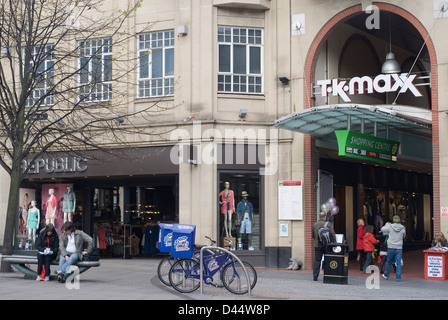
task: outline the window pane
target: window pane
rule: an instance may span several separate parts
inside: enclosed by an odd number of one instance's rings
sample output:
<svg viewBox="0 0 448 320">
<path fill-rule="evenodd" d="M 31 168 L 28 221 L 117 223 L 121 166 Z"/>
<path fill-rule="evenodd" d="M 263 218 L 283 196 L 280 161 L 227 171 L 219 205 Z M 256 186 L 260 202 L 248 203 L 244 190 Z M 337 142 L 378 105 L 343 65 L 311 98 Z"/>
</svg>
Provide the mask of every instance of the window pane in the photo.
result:
<svg viewBox="0 0 448 320">
<path fill-rule="evenodd" d="M 80 83 L 83 84 L 88 83 L 89 76 L 88 75 L 88 69 L 89 71 L 88 64 L 88 59 L 86 58 L 81 58 L 80 61 Z"/>
<path fill-rule="evenodd" d="M 112 56 L 110 55 L 108 55 L 104 57 L 104 81 L 111 81 L 112 79 Z"/>
<path fill-rule="evenodd" d="M 152 78 L 159 78 L 163 77 L 163 51 L 160 49 L 156 50 L 153 50 L 152 53 Z"/>
<path fill-rule="evenodd" d="M 233 60 L 233 73 L 240 74 L 246 74 L 246 46 L 242 45 L 235 45 L 234 47 Z"/>
<path fill-rule="evenodd" d="M 228 45 L 219 45 L 219 72 L 230 72 L 230 46 Z"/>
<path fill-rule="evenodd" d="M 174 49 L 167 49 L 165 52 L 165 76 L 170 76 L 174 75 Z"/>
<path fill-rule="evenodd" d="M 92 60 L 92 82 L 95 83 L 100 83 L 102 79 L 102 73 L 101 62 L 101 58 L 99 57 L 93 57 Z"/>
<path fill-rule="evenodd" d="M 140 55 L 140 78 L 148 78 L 149 76 L 149 69 L 148 71 L 149 65 L 149 61 L 148 52 L 141 52 Z"/>
<path fill-rule="evenodd" d="M 259 47 L 250 47 L 250 73 L 254 74 L 260 74 L 261 72 L 261 48 Z"/>
</svg>

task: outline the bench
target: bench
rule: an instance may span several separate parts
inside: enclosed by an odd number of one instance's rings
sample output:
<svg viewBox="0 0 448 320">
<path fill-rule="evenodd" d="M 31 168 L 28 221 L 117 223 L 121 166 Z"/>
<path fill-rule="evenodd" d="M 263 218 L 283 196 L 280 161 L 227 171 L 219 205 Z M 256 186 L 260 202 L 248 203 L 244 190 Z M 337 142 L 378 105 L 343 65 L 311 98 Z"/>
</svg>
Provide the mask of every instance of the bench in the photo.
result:
<svg viewBox="0 0 448 320">
<path fill-rule="evenodd" d="M 27 266 L 33 264 L 37 265 L 38 260 L 37 257 L 27 256 L 22 256 L 12 255 L 10 256 L 2 256 L 1 260 L 11 264 L 14 268 L 25 275 L 25 277 L 37 277 L 37 271 L 31 269 Z M 100 267 L 100 261 L 79 261 L 73 265 L 78 266 L 79 274 L 84 272 L 93 267 Z M 59 261 L 52 261 L 50 265 L 59 265 Z"/>
</svg>

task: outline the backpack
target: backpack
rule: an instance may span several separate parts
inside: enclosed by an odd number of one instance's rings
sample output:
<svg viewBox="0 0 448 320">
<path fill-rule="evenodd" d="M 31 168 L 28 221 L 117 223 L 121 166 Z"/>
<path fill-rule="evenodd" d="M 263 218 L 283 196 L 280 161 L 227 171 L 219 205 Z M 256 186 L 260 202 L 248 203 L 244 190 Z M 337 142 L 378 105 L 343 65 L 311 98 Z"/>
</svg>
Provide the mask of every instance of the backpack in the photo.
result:
<svg viewBox="0 0 448 320">
<path fill-rule="evenodd" d="M 331 239 L 330 230 L 327 225 L 328 225 L 329 222 L 326 222 L 325 225 L 318 229 L 318 241 L 321 246 L 326 245 L 331 242 Z"/>
</svg>

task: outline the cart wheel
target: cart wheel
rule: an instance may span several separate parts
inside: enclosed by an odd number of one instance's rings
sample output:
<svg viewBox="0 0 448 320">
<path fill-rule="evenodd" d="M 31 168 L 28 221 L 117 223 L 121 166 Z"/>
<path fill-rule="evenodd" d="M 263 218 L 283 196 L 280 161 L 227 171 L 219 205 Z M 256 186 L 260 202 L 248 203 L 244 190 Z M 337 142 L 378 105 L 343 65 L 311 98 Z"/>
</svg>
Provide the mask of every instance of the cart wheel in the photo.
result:
<svg viewBox="0 0 448 320">
<path fill-rule="evenodd" d="M 198 261 L 190 259 L 181 259 L 173 264 L 169 272 L 169 280 L 172 287 L 178 291 L 182 293 L 190 293 L 198 289 L 200 285 L 200 269 Z"/>
<path fill-rule="evenodd" d="M 244 268 L 238 261 L 233 261 L 233 263 L 229 263 L 224 269 L 222 275 L 222 281 L 227 290 L 232 293 L 241 295 L 248 292 L 248 288 L 246 276 L 243 268 L 246 269 L 249 277 L 249 281 L 251 284 L 251 290 L 255 287 L 257 280 L 257 274 L 255 268 L 247 262 L 243 262 Z"/>
<path fill-rule="evenodd" d="M 158 266 L 157 273 L 159 278 L 162 283 L 168 286 L 170 286 L 171 285 L 169 281 L 169 272 L 172 266 L 175 262 L 179 260 L 178 258 L 170 257 L 172 256 L 167 256 L 161 260 Z"/>
</svg>

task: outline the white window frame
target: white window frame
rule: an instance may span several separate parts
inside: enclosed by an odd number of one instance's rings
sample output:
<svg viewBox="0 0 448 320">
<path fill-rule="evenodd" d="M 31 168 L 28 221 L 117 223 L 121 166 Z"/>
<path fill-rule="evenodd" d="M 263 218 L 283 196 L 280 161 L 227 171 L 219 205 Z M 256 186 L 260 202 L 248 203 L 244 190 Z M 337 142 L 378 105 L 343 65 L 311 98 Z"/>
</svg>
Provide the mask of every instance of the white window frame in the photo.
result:
<svg viewBox="0 0 448 320">
<path fill-rule="evenodd" d="M 49 44 L 42 47 L 34 47 L 32 54 L 32 60 L 30 63 L 30 69 L 34 68 L 34 64 L 36 60 L 42 61 L 44 64 L 42 74 L 44 79 L 40 81 L 36 79 L 40 76 L 36 71 L 35 75 L 36 75 L 35 79 L 36 83 L 34 84 L 33 89 L 30 96 L 27 100 L 27 107 L 33 107 L 44 96 L 49 92 L 54 85 L 53 78 L 54 80 L 54 45 Z M 44 100 L 39 103 L 38 107 L 43 106 L 50 106 L 54 104 L 54 98 L 52 94 L 46 96 Z M 36 55 L 44 54 L 46 58 L 42 59 Z"/>
<path fill-rule="evenodd" d="M 173 28 L 168 30 L 164 30 L 139 34 L 137 41 L 138 48 L 137 52 L 138 58 L 138 69 L 137 98 L 146 98 L 170 96 L 174 96 L 174 59 L 175 49 L 174 44 L 175 36 Z M 162 50 L 162 56 L 161 77 L 153 78 L 153 50 Z M 167 74 L 166 65 L 167 51 L 172 49 L 172 55 L 173 59 L 172 64 L 172 74 Z M 142 57 L 146 55 L 148 60 L 145 67 L 142 63 Z M 146 75 L 142 75 L 142 70 L 144 69 Z"/>
<path fill-rule="evenodd" d="M 224 26 L 218 26 L 218 31 L 217 40 L 218 45 L 217 52 L 217 89 L 218 93 L 251 94 L 260 95 L 264 94 L 264 31 L 262 28 L 246 27 Z M 237 74 L 233 72 L 234 66 L 234 49 L 236 45 L 244 45 L 246 48 L 246 72 L 242 74 Z M 255 47 L 260 48 L 260 73 L 251 73 L 250 70 L 251 63 L 250 58 L 250 49 Z M 220 46 L 229 46 L 229 55 L 230 71 L 220 71 Z M 250 42 L 250 41 L 249 31 L 253 31 L 254 35 L 259 32 L 261 34 L 253 37 L 254 44 Z M 230 35 L 223 34 L 222 31 L 230 31 Z M 245 36 L 241 36 L 241 30 L 245 30 Z M 238 37 L 238 41 L 234 41 L 236 37 Z M 236 30 L 238 30 L 238 35 L 236 35 Z"/>
<path fill-rule="evenodd" d="M 99 102 L 112 100 L 112 74 L 113 70 L 112 65 L 112 39 L 108 36 L 107 38 L 91 39 L 79 42 L 79 52 L 78 65 L 79 71 L 78 76 L 79 94 L 78 99 L 83 102 Z M 93 65 L 96 61 L 95 57 L 98 57 L 101 65 L 100 69 L 100 77 L 95 84 L 94 82 Z M 87 74 L 83 74 L 82 58 L 87 60 Z M 109 72 L 106 72 L 106 63 L 110 64 L 108 67 Z M 83 77 L 87 76 L 87 82 Z"/>
</svg>

